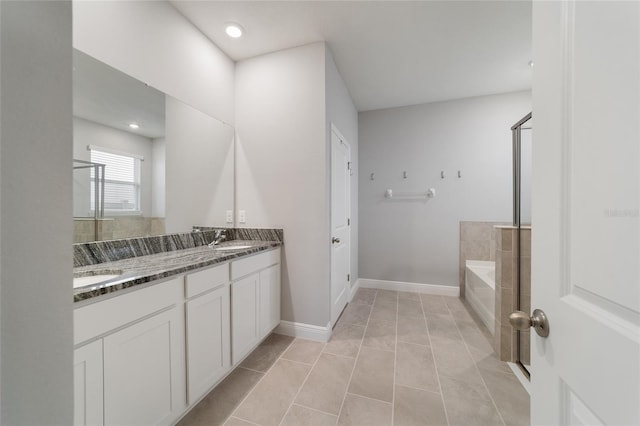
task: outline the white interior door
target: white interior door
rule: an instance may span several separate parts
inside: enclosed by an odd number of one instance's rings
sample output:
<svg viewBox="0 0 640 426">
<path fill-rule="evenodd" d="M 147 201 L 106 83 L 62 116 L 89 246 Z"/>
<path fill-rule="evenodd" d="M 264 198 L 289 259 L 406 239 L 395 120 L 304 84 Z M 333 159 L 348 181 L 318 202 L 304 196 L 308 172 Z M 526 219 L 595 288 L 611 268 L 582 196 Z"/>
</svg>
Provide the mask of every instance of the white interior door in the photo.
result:
<svg viewBox="0 0 640 426">
<path fill-rule="evenodd" d="M 348 143 L 332 125 L 331 144 L 331 256 L 331 299 L 332 303 L 331 316 L 331 322 L 333 326 L 349 300 L 350 258 L 350 148 Z"/>
<path fill-rule="evenodd" d="M 564 2 L 533 2 L 534 79 L 533 84 L 533 176 L 532 307 L 545 310 L 551 329 L 547 339 L 531 332 L 532 390 L 532 424 L 543 425 L 591 424 L 640 425 L 640 308 L 639 257 L 640 71 L 640 2 L 605 2 L 568 1 Z"/>
</svg>

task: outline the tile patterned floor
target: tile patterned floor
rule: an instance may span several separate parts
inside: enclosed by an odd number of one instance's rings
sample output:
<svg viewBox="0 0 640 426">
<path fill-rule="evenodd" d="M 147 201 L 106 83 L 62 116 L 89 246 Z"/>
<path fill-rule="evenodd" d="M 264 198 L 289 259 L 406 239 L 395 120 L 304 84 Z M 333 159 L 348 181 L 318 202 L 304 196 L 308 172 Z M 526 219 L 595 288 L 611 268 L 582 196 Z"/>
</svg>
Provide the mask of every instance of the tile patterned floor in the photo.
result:
<svg viewBox="0 0 640 426">
<path fill-rule="evenodd" d="M 397 426 L 412 425 L 501 425 L 529 425 L 529 396 L 506 364 L 499 361 L 493 351 L 488 333 L 471 310 L 458 298 L 369 289 L 360 289 L 341 317 L 330 341 L 326 344 L 272 334 L 232 373 L 180 422 L 179 426 L 222 425 L 296 426 L 389 425 Z"/>
</svg>

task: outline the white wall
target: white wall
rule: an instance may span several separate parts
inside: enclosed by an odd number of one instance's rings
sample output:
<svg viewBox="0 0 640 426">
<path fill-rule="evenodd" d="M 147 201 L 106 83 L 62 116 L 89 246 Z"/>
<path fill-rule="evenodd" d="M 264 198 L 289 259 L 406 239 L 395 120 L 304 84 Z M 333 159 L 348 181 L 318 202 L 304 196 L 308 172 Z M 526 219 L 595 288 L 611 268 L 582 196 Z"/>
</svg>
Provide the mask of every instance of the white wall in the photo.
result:
<svg viewBox="0 0 640 426">
<path fill-rule="evenodd" d="M 234 159 L 233 150 L 234 128 L 219 121 L 171 97 L 166 97 L 165 139 L 166 159 L 165 164 L 166 184 L 166 215 L 165 224 L 167 233 L 189 232 L 194 225 L 207 226 L 225 226 L 226 210 L 233 210 L 233 190 L 234 182 L 233 169 Z"/>
<path fill-rule="evenodd" d="M 119 70 L 152 86 L 210 115 L 233 125 L 234 121 L 234 63 L 167 2 L 157 1 L 74 1 L 73 6 L 73 43 L 74 47 Z"/>
<path fill-rule="evenodd" d="M 152 217 L 152 202 L 154 194 L 152 194 L 152 177 L 153 153 L 152 140 L 146 137 L 99 124 L 76 117 L 73 118 L 73 158 L 88 161 L 90 160 L 90 153 L 86 145 L 93 145 L 98 147 L 107 148 L 144 157 L 141 163 L 141 185 L 140 194 L 142 215 L 146 217 Z M 87 216 L 88 211 L 75 207 L 74 216 Z"/>
<path fill-rule="evenodd" d="M 326 46 L 325 61 L 326 87 L 326 112 L 327 126 L 325 130 L 326 134 L 327 158 L 331 158 L 330 154 L 331 146 L 331 123 L 335 125 L 350 144 L 353 175 L 351 179 L 351 252 L 350 263 L 351 285 L 354 285 L 358 277 L 358 198 L 358 112 L 354 105 L 348 90 L 337 68 L 328 46 Z M 330 171 L 327 175 L 327 184 L 330 189 Z M 328 202 L 329 209 L 327 215 L 330 219 L 330 198 Z M 329 245 L 327 250 L 331 250 Z"/>
<path fill-rule="evenodd" d="M 459 221 L 512 221 L 512 143 L 510 127 L 531 110 L 531 92 L 514 93 L 359 113 L 360 148 L 359 194 L 359 222 L 360 278 L 454 286 L 458 286 Z M 383 197 L 386 188 L 396 192 L 425 192 L 428 187 L 436 188 L 437 196 L 426 201 L 388 200 Z M 445 171 L 445 179 L 440 178 L 440 171 Z M 375 180 L 370 180 L 371 173 L 375 173 Z M 402 179 L 405 170 L 409 178 Z M 459 169 L 463 178 L 456 177 Z"/>
<path fill-rule="evenodd" d="M 72 97 L 71 2 L 66 1 L 44 2 L 0 2 L 0 119 L 0 173 L 2 213 L 0 219 L 0 256 L 2 267 L 0 271 L 0 423 L 6 425 L 69 425 L 73 423 L 72 256 L 71 160 L 72 154 Z"/>
<path fill-rule="evenodd" d="M 315 43 L 241 61 L 236 64 L 237 194 L 237 209 L 246 211 L 246 227 L 278 227 L 284 229 L 284 251 L 282 303 L 282 319 L 326 327 L 330 317 L 328 198 L 327 171 L 328 164 L 326 135 L 327 125 L 325 105 L 325 43 Z"/>
</svg>

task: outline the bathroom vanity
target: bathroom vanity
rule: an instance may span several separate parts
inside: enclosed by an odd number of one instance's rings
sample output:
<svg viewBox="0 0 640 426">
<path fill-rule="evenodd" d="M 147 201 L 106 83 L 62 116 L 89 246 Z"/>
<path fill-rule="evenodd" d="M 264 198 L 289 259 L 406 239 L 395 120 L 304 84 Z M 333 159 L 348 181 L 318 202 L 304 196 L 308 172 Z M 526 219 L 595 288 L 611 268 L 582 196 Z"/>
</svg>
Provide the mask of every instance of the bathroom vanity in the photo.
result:
<svg viewBox="0 0 640 426">
<path fill-rule="evenodd" d="M 75 289 L 74 332 L 74 384 L 75 424 L 90 425 L 132 424 L 163 425 L 174 423 L 201 399 L 254 349 L 280 323 L 280 241 L 233 241 L 214 247 L 200 246 L 74 268 L 77 275 L 85 275 L 91 272 L 122 271 L 121 278 L 110 279 L 112 286 L 97 284 Z"/>
</svg>

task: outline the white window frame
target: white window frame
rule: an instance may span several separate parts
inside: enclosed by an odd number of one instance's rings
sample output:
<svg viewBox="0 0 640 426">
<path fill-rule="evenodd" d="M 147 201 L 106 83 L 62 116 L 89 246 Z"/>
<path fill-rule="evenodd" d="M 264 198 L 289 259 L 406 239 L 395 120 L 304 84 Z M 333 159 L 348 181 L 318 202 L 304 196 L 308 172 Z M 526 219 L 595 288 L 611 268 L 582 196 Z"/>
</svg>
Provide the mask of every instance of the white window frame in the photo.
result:
<svg viewBox="0 0 640 426">
<path fill-rule="evenodd" d="M 135 208 L 130 210 L 108 208 L 105 205 L 104 212 L 104 216 L 141 216 L 143 213 L 141 203 L 141 162 L 144 161 L 144 157 L 139 155 L 123 151 L 92 145 L 88 145 L 86 150 L 122 156 L 132 158 L 134 161 L 134 182 L 122 181 L 110 181 L 105 178 L 105 192 L 109 183 L 132 183 L 135 190 Z M 91 177 L 91 188 L 94 188 L 93 184 L 95 177 Z M 94 213 L 95 206 L 92 206 L 90 213 L 92 216 Z M 91 161 L 94 161 L 90 154 Z M 94 198 L 92 197 L 92 204 Z"/>
</svg>

